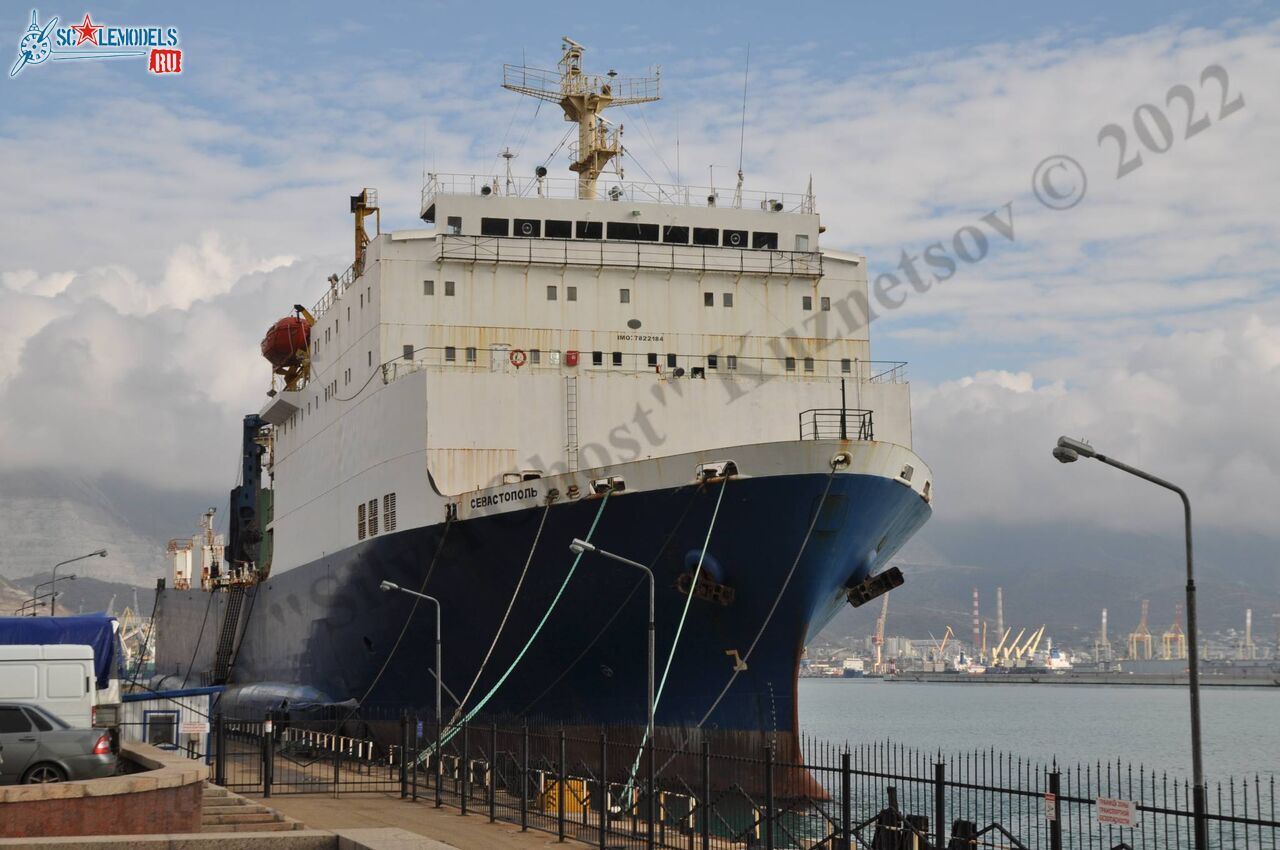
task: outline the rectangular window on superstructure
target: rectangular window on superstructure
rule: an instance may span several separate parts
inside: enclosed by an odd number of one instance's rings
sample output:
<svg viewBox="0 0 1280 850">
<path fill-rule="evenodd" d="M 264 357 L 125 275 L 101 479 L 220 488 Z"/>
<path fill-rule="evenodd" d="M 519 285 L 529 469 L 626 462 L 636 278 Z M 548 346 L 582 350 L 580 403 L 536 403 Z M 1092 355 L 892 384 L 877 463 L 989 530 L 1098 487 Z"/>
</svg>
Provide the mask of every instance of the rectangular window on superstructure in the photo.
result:
<svg viewBox="0 0 1280 850">
<path fill-rule="evenodd" d="M 704 228 L 694 227 L 692 233 L 693 244 L 704 246 L 719 246 L 719 231 L 715 228 Z"/>
<path fill-rule="evenodd" d="M 463 224 L 461 216 L 449 216 L 447 219 L 447 234 L 452 235 L 460 235 L 462 232 Z"/>
<path fill-rule="evenodd" d="M 383 530 L 390 533 L 396 529 L 396 493 L 384 494 L 383 501 Z"/>
<path fill-rule="evenodd" d="M 715 300 L 714 293 L 708 292 L 704 292 L 704 306 L 709 307 L 713 307 L 715 304 Z"/>
<path fill-rule="evenodd" d="M 434 284 L 434 280 L 423 280 L 423 296 L 433 296 L 435 292 Z"/>
<path fill-rule="evenodd" d="M 325 342 L 327 345 L 330 341 L 330 329 L 326 328 L 325 331 Z"/>
<path fill-rule="evenodd" d="M 843 358 L 841 361 L 841 372 L 846 374 L 851 372 L 851 359 L 847 358 Z"/>
<path fill-rule="evenodd" d="M 529 363 L 532 365 L 539 365 L 541 361 L 541 351 L 538 349 L 531 349 L 529 352 Z"/>
<path fill-rule="evenodd" d="M 592 366 L 603 366 L 603 352 L 599 351 L 594 351 L 592 354 Z"/>
<path fill-rule="evenodd" d="M 724 307 L 729 308 L 733 306 L 733 293 L 723 293 L 722 299 L 722 303 Z"/>
<path fill-rule="evenodd" d="M 465 356 L 466 362 L 474 364 L 477 359 L 477 348 L 472 346 L 470 347 L 466 347 L 465 352 Z"/>
<path fill-rule="evenodd" d="M 455 281 L 445 281 L 445 297 L 451 297 L 455 295 L 456 284 Z"/>
<path fill-rule="evenodd" d="M 778 246 L 778 234 L 775 232 L 752 232 L 752 249 L 769 249 L 776 250 Z"/>
<path fill-rule="evenodd" d="M 572 238 L 572 224 L 570 221 L 558 220 L 547 220 L 544 224 L 545 237 L 549 238 L 566 239 Z"/>
<path fill-rule="evenodd" d="M 405 344 L 402 348 L 402 358 L 407 361 L 413 360 L 414 356 L 414 348 L 412 344 Z"/>
<path fill-rule="evenodd" d="M 718 368 L 718 355 L 707 355 L 707 368 L 713 370 Z"/>
<path fill-rule="evenodd" d="M 368 361 L 367 365 L 371 367 L 372 365 L 372 353 L 370 349 L 367 353 L 367 361 Z"/>
<path fill-rule="evenodd" d="M 722 244 L 726 247 L 744 248 L 748 243 L 748 236 L 747 231 L 725 229 L 722 235 Z"/>
<path fill-rule="evenodd" d="M 612 221 L 607 223 L 607 239 L 614 240 L 639 241 L 640 237 L 640 227 L 639 223 L 633 222 L 616 222 Z"/>
<path fill-rule="evenodd" d="M 658 357 L 657 353 L 651 352 L 647 354 L 647 363 L 648 367 L 653 368 L 657 367 L 658 363 Z"/>
<path fill-rule="evenodd" d="M 572 302 L 577 302 L 577 286 L 566 286 L 566 300 Z"/>
<path fill-rule="evenodd" d="M 796 359 L 793 357 L 785 357 L 785 370 L 789 372 L 794 372 L 796 368 Z"/>
<path fill-rule="evenodd" d="M 814 372 L 815 363 L 814 358 L 810 357 L 804 357 L 804 372 Z"/>
<path fill-rule="evenodd" d="M 616 367 L 620 367 L 623 362 L 623 357 L 622 352 L 614 351 L 612 354 L 612 365 Z"/>
<path fill-rule="evenodd" d="M 362 541 L 366 536 L 366 504 L 362 501 L 357 507 L 357 538 Z"/>
<path fill-rule="evenodd" d="M 831 307 L 831 301 L 830 297 L 824 296 L 820 300 L 820 307 L 822 311 L 830 311 Z"/>
<path fill-rule="evenodd" d="M 802 297 L 802 309 L 807 311 L 813 309 L 813 301 L 812 296 L 806 295 Z"/>
<path fill-rule="evenodd" d="M 446 346 L 444 349 L 444 356 L 445 362 L 456 362 L 456 347 L 452 346 Z"/>
<path fill-rule="evenodd" d="M 620 303 L 630 303 L 631 298 L 630 297 L 631 293 L 630 289 L 626 288 L 619 289 Z"/>
<path fill-rule="evenodd" d="M 577 238 L 582 239 L 593 239 L 598 240 L 603 238 L 603 223 L 598 221 L 577 221 L 575 228 Z"/>
<path fill-rule="evenodd" d="M 548 285 L 546 288 L 546 297 L 548 301 L 556 301 L 558 297 L 558 287 L 554 285 Z"/>
<path fill-rule="evenodd" d="M 668 353 L 666 356 L 666 363 L 668 368 L 675 368 L 677 364 L 677 355 L 674 353 Z"/>
<path fill-rule="evenodd" d="M 690 233 L 688 226 L 673 226 L 669 225 L 662 228 L 662 242 L 667 243 L 686 245 L 689 243 Z"/>
<path fill-rule="evenodd" d="M 726 368 L 730 370 L 737 370 L 737 355 L 726 355 Z"/>
<path fill-rule="evenodd" d="M 486 236 L 510 236 L 510 220 L 502 218 L 494 218 L 482 217 L 481 222 L 481 235 Z"/>
<path fill-rule="evenodd" d="M 368 532 L 369 536 L 374 536 L 378 534 L 378 501 L 376 498 L 368 501 Z"/>
<path fill-rule="evenodd" d="M 541 236 L 541 221 L 537 220 L 523 219 L 515 219 L 515 225 L 514 232 L 516 236 L 530 238 L 537 238 Z"/>
</svg>

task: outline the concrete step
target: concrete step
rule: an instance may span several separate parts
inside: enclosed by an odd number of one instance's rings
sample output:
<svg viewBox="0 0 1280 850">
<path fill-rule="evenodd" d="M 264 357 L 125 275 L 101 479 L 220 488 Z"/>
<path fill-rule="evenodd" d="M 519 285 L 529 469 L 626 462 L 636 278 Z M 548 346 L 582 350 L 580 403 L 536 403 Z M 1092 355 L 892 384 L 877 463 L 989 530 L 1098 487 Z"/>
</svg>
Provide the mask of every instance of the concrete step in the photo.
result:
<svg viewBox="0 0 1280 850">
<path fill-rule="evenodd" d="M 243 798 L 233 797 L 228 796 L 226 797 L 216 797 L 206 798 L 202 800 L 202 807 L 206 809 L 221 809 L 238 807 L 246 804 Z"/>
<path fill-rule="evenodd" d="M 256 812 L 239 812 L 227 814 L 202 814 L 202 823 L 206 825 L 219 824 L 262 823 L 283 820 L 280 816 L 274 812 L 264 810 Z"/>
<path fill-rule="evenodd" d="M 270 821 L 272 822 L 245 824 L 213 824 L 203 826 L 202 831 L 211 833 L 238 832 L 276 832 L 291 831 L 302 828 L 298 823 L 286 821 Z"/>
</svg>

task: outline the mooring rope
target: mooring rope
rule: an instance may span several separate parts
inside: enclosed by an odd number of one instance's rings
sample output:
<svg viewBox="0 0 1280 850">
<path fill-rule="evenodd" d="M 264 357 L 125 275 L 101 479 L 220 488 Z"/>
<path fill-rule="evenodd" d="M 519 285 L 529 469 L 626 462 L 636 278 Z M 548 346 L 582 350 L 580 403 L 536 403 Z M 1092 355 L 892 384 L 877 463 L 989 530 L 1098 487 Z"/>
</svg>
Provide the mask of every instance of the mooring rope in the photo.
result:
<svg viewBox="0 0 1280 850">
<path fill-rule="evenodd" d="M 442 733 L 439 740 L 440 745 L 447 743 L 484 708 L 519 664 L 536 639 L 558 605 L 584 554 L 579 552 L 546 611 L 530 636 L 509 666 L 475 707 L 465 714 L 459 723 L 451 724 L 448 730 Z M 606 492 L 601 500 L 598 510 L 584 539 L 589 542 L 594 534 L 608 501 L 610 493 Z M 434 743 L 418 755 L 414 763 L 419 763 L 435 751 Z"/>
<path fill-rule="evenodd" d="M 736 664 L 729 680 L 703 716 L 693 728 L 700 729 L 707 721 L 731 688 L 741 671 L 746 669 L 748 661 L 772 619 L 783 596 L 788 588 L 813 532 L 837 470 L 832 466 L 822 494 L 819 500 L 798 551 L 771 607 L 752 642 L 745 653 L 740 656 L 740 663 Z M 676 755 L 672 755 L 657 772 L 666 768 L 674 759 Z"/>
<path fill-rule="evenodd" d="M 471 684 L 457 706 L 449 724 L 455 724 L 465 707 L 489 662 L 508 621 L 519 593 L 525 580 L 542 533 L 552 502 L 548 499 L 525 564 L 514 590 L 509 603 L 493 639 L 483 659 Z"/>
<path fill-rule="evenodd" d="M 665 687 L 679 643 L 691 604 L 693 600 L 711 536 L 716 524 L 722 500 L 729 480 L 727 475 L 723 481 L 704 540 L 682 612 L 654 699 L 654 711 L 655 715 Z M 635 780 L 646 745 L 649 740 L 649 730 L 647 725 L 630 772 L 628 781 L 623 793 L 628 795 L 629 802 L 634 788 Z"/>
</svg>

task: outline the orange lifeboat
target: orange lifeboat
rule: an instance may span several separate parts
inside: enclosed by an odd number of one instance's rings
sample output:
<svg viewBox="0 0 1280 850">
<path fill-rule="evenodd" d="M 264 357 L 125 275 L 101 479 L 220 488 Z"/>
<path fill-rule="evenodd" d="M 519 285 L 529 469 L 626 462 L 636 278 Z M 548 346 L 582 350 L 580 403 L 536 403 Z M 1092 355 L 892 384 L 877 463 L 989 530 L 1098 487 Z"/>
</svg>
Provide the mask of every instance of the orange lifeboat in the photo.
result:
<svg viewBox="0 0 1280 850">
<path fill-rule="evenodd" d="M 306 358 L 309 345 L 310 325 L 306 320 L 298 316 L 289 316 L 279 320 L 269 328 L 261 343 L 261 353 L 272 365 L 275 369 L 281 369 L 298 363 Z"/>
</svg>

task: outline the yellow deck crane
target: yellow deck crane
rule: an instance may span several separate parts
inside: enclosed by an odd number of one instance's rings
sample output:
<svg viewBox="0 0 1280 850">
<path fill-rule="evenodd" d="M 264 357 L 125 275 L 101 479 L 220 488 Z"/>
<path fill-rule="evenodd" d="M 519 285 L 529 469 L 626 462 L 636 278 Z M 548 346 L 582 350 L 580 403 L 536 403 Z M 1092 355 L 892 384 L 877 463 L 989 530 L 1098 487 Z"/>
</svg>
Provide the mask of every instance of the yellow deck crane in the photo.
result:
<svg viewBox="0 0 1280 850">
<path fill-rule="evenodd" d="M 1024 627 L 1011 642 L 1005 646 L 1003 653 L 1002 660 L 1004 665 L 1008 665 L 1013 658 L 1015 649 L 1019 646 L 1026 629 Z"/>
<path fill-rule="evenodd" d="M 875 658 L 873 668 L 873 673 L 883 675 L 882 656 L 882 651 L 885 638 L 885 629 L 889 599 L 887 592 L 883 599 L 880 614 L 876 621 L 875 631 L 872 638 L 872 642 L 875 649 Z"/>
<path fill-rule="evenodd" d="M 1000 666 L 1003 658 L 1002 653 L 1006 642 L 1011 632 L 1011 628 L 1006 628 L 992 652 L 992 662 L 993 666 Z"/>
</svg>

